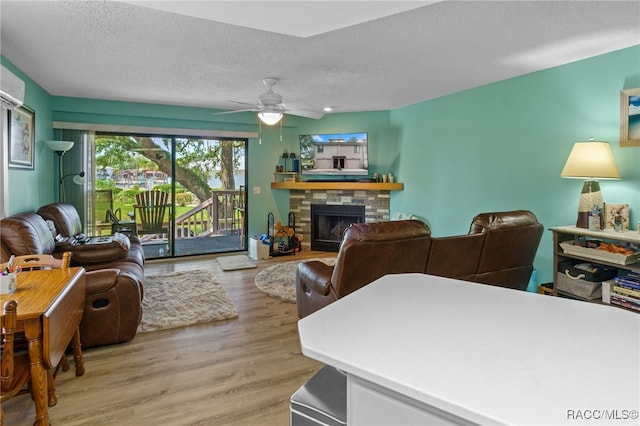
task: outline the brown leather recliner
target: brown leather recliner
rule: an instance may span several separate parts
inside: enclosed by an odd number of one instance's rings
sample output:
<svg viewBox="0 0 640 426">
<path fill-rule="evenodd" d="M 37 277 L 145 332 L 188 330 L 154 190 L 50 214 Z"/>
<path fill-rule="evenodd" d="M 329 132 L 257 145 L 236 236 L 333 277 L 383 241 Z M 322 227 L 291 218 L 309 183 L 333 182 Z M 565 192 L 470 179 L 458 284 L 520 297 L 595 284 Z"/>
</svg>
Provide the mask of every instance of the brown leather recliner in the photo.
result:
<svg viewBox="0 0 640 426">
<path fill-rule="evenodd" d="M 423 273 L 431 242 L 430 230 L 426 224 L 417 220 L 404 220 L 350 225 L 345 231 L 335 266 L 329 266 L 317 260 L 299 263 L 296 275 L 297 305 L 298 314 L 301 318 L 315 311 L 387 274 L 398 273 Z"/>
<path fill-rule="evenodd" d="M 110 251 L 113 255 L 107 253 L 108 248 L 106 246 L 99 251 L 94 247 L 87 247 L 82 245 L 78 245 L 74 247 L 58 247 L 55 251 L 60 252 L 69 250 L 77 255 L 72 256 L 71 264 L 84 266 L 88 270 L 107 268 L 123 268 L 123 262 L 131 262 L 138 265 L 142 268 L 144 267 L 144 253 L 141 242 L 136 235 L 123 236 L 130 247 L 118 254 L 117 245 Z M 73 236 L 83 232 L 82 224 L 76 209 L 73 205 L 62 203 L 53 203 L 40 207 L 36 213 L 46 220 L 50 220 L 54 225 L 57 233 L 65 237 Z"/>
<path fill-rule="evenodd" d="M 85 309 L 80 327 L 82 346 L 86 348 L 129 341 L 135 336 L 141 318 L 142 282 L 144 274 L 143 266 L 136 261 L 139 254 L 126 255 L 119 259 L 115 259 L 114 250 L 110 250 L 106 261 L 100 264 L 96 258 L 93 263 L 82 265 L 87 271 Z M 27 212 L 13 215 L 0 220 L 0 262 L 6 262 L 12 254 L 18 255 L 33 254 L 48 254 L 59 255 L 53 236 L 44 219 L 39 214 Z"/>
<path fill-rule="evenodd" d="M 528 211 L 519 210 L 506 212 L 482 213 L 473 218 L 468 235 L 431 238 L 429 228 L 420 221 L 381 222 L 351 225 L 345 233 L 340 248 L 335 269 L 319 261 L 300 263 L 297 270 L 296 286 L 298 314 L 301 318 L 366 285 L 385 274 L 392 273 L 418 272 L 521 290 L 525 290 L 529 282 L 533 268 L 533 263 L 544 228 L 537 220 L 534 214 Z M 423 265 L 423 269 L 415 270 L 416 265 Z M 384 249 L 380 248 L 383 241 Z"/>
<path fill-rule="evenodd" d="M 480 234 L 485 236 L 483 247 L 473 281 L 483 283 L 522 290 L 526 289 L 533 270 L 533 263 L 544 229 L 543 225 L 538 222 L 536 217 L 532 212 L 524 210 L 480 214 L 473 218 L 469 234 Z"/>
</svg>

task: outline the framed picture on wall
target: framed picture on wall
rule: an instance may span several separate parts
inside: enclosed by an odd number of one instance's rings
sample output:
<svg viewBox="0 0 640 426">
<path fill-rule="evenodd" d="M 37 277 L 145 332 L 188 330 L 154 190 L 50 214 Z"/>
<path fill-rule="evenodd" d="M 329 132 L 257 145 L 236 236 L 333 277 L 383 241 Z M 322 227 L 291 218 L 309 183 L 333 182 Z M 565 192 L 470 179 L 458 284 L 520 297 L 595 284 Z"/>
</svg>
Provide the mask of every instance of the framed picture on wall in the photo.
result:
<svg viewBox="0 0 640 426">
<path fill-rule="evenodd" d="M 8 110 L 8 168 L 29 169 L 34 169 L 35 133 L 35 112 L 27 107 L 23 106 L 12 110 Z"/>
<path fill-rule="evenodd" d="M 620 146 L 640 146 L 640 88 L 635 88 L 621 91 L 621 123 Z"/>
</svg>

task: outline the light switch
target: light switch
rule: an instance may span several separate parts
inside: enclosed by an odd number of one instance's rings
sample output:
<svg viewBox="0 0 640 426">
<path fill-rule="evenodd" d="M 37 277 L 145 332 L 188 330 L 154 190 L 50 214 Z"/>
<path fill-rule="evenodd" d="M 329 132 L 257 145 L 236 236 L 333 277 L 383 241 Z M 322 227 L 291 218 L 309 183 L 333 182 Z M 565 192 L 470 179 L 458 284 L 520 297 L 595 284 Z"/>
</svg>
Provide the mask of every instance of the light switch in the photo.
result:
<svg viewBox="0 0 640 426">
<path fill-rule="evenodd" d="M 253 194 L 261 194 L 261 187 L 259 186 L 254 186 L 253 189 Z"/>
</svg>

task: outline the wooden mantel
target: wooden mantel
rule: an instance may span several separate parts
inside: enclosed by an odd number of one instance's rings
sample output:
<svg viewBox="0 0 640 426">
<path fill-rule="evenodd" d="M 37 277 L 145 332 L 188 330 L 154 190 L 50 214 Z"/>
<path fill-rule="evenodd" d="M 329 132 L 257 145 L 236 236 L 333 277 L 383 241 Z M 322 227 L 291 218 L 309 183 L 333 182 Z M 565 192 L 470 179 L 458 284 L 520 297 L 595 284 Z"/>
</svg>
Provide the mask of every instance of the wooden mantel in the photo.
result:
<svg viewBox="0 0 640 426">
<path fill-rule="evenodd" d="M 403 183 L 387 183 L 365 182 L 350 181 L 320 182 L 310 182 L 299 181 L 295 182 L 271 182 L 271 189 L 306 190 L 356 190 L 379 191 L 388 191 L 403 190 L 404 186 Z"/>
</svg>

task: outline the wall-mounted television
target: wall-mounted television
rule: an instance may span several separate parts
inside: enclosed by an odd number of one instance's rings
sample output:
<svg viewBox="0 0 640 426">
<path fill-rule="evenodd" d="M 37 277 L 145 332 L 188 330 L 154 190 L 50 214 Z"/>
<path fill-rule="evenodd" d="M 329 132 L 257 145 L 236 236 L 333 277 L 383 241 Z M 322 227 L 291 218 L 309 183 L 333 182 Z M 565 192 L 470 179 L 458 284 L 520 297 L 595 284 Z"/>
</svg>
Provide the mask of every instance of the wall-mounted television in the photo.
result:
<svg viewBox="0 0 640 426">
<path fill-rule="evenodd" d="M 368 175 L 368 133 L 363 133 L 308 134 L 299 136 L 300 156 L 300 172 L 304 175 L 326 175 L 357 176 Z"/>
</svg>

